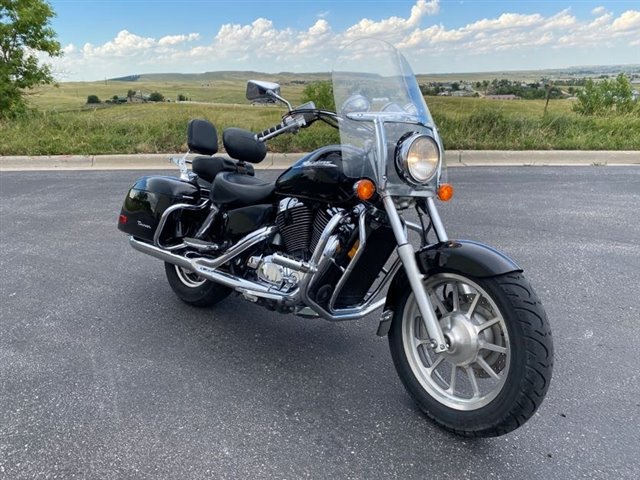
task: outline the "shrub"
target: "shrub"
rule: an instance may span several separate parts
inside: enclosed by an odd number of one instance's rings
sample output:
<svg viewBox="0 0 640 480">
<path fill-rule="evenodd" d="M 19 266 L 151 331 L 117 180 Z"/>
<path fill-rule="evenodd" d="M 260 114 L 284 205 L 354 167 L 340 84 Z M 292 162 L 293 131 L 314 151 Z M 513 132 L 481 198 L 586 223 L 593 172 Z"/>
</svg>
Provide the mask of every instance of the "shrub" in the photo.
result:
<svg viewBox="0 0 640 480">
<path fill-rule="evenodd" d="M 100 104 L 101 102 L 101 101 L 97 95 L 89 95 L 87 98 L 87 104 Z"/>
<path fill-rule="evenodd" d="M 302 101 L 304 102 L 313 101 L 317 108 L 331 111 L 335 111 L 335 103 L 332 84 L 330 81 L 319 81 L 306 85 L 302 93 Z"/>
<path fill-rule="evenodd" d="M 161 93 L 157 92 L 152 92 L 149 97 L 149 101 L 154 102 L 164 102 L 165 98 L 164 97 Z"/>
</svg>

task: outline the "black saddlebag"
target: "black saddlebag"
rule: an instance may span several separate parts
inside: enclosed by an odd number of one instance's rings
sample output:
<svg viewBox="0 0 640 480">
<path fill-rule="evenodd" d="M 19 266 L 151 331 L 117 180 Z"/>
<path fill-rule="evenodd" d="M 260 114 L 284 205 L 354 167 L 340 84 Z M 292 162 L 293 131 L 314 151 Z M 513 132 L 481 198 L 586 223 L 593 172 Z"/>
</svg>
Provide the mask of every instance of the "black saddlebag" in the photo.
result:
<svg viewBox="0 0 640 480">
<path fill-rule="evenodd" d="M 161 216 L 167 208 L 177 203 L 196 204 L 200 201 L 200 189 L 195 185 L 174 177 L 156 176 L 149 176 L 138 179 L 129 191 L 124 201 L 117 227 L 122 231 L 139 239 L 152 241 Z"/>
</svg>

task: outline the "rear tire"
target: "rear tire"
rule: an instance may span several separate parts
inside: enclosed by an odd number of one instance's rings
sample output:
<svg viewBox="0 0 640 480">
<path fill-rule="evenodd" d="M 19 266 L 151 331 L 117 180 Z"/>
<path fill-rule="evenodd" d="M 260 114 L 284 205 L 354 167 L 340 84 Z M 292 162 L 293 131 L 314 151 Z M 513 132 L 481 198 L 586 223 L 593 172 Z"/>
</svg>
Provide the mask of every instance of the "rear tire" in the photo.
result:
<svg viewBox="0 0 640 480">
<path fill-rule="evenodd" d="M 425 278 L 425 284 L 448 342 L 452 344 L 450 351 L 437 355 L 431 347 L 412 292 L 405 293 L 396 306 L 389 336 L 389 344 L 395 367 L 406 389 L 424 413 L 443 428 L 461 436 L 472 437 L 489 437 L 503 435 L 521 426 L 533 415 L 541 403 L 549 387 L 553 364 L 553 346 L 550 328 L 542 305 L 529 283 L 521 273 L 513 273 L 487 278 L 474 278 L 450 272 L 442 272 Z"/>
<path fill-rule="evenodd" d="M 175 294 L 184 302 L 196 307 L 209 307 L 214 305 L 225 299 L 232 291 L 230 288 L 224 286 L 200 277 L 196 274 L 178 266 L 165 262 L 165 271 L 168 282 Z"/>
</svg>

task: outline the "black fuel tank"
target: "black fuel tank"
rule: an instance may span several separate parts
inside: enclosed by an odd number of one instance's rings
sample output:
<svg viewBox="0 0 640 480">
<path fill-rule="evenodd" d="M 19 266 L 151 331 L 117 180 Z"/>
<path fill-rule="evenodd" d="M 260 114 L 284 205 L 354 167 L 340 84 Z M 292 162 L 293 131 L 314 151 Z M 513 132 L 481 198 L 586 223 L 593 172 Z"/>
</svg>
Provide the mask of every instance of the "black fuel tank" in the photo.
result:
<svg viewBox="0 0 640 480">
<path fill-rule="evenodd" d="M 354 189 L 354 183 L 364 177 L 373 178 L 364 152 L 357 148 L 338 145 L 330 145 L 317 150 L 300 159 L 280 176 L 276 181 L 275 194 L 284 197 L 293 197 L 332 204 L 346 204 L 356 201 Z"/>
</svg>

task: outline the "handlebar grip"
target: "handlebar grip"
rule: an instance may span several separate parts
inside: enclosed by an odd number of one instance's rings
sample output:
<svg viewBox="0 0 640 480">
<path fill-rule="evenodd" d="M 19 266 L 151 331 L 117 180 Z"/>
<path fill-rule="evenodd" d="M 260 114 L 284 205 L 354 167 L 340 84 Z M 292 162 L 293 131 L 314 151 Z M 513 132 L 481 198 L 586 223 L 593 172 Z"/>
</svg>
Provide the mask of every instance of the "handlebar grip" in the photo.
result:
<svg viewBox="0 0 640 480">
<path fill-rule="evenodd" d="M 280 124 L 265 130 L 257 134 L 258 138 L 261 138 L 276 132 L 282 129 L 286 126 L 284 123 L 280 123 Z"/>
</svg>

